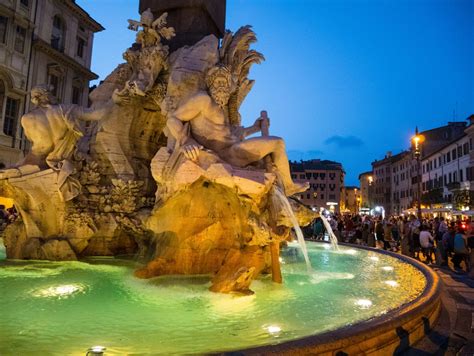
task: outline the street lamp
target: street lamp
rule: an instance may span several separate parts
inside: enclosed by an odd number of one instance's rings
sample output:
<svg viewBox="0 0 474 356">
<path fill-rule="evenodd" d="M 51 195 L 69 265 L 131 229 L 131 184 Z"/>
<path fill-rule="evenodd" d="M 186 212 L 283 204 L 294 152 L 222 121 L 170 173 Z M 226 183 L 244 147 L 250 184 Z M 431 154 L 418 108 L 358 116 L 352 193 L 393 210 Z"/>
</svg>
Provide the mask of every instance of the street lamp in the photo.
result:
<svg viewBox="0 0 474 356">
<path fill-rule="evenodd" d="M 374 179 L 372 175 L 371 175 L 367 177 L 368 183 L 368 197 L 367 197 L 368 202 L 367 202 L 369 209 L 372 209 L 373 188 L 373 185 Z"/>
<path fill-rule="evenodd" d="M 417 162 L 417 215 L 420 222 L 422 218 L 421 209 L 421 144 L 425 141 L 425 137 L 418 132 L 418 128 L 416 126 L 415 134 L 411 139 L 413 147 L 414 156 Z"/>
</svg>

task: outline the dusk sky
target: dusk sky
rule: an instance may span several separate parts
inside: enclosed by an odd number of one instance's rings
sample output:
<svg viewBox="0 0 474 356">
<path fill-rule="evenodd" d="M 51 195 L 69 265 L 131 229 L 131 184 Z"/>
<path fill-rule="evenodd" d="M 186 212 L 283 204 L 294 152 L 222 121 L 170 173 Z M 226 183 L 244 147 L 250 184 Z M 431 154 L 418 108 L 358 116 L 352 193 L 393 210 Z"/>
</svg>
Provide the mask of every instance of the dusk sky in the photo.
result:
<svg viewBox="0 0 474 356">
<path fill-rule="evenodd" d="M 421 131 L 443 125 L 450 121 L 463 121 L 474 112 L 474 0 L 228 0 L 226 27 L 233 31 L 246 24 L 252 25 L 259 39 L 254 48 L 266 55 L 266 61 L 253 67 L 250 77 L 257 81 L 241 110 L 244 124 L 252 124 L 262 109 L 267 109 L 271 122 L 270 133 L 285 138 L 290 160 L 318 158 L 342 162 L 347 174 L 346 185 L 358 185 L 358 173 L 370 170 L 372 161 L 383 157 L 388 150 L 396 153 L 409 146 L 409 140 L 417 125 Z M 138 19 L 138 0 L 76 0 L 78 4 L 107 29 L 95 35 L 92 70 L 103 79 L 122 61 L 122 54 L 133 42 L 135 33 L 127 29 L 127 19 Z"/>
</svg>

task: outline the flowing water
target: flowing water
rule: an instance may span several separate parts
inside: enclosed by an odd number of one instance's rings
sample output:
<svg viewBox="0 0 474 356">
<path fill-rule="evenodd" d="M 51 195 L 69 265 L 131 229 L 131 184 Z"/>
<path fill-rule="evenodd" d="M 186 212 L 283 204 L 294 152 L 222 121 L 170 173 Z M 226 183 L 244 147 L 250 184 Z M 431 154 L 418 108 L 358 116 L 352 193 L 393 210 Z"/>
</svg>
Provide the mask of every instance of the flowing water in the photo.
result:
<svg viewBox="0 0 474 356">
<path fill-rule="evenodd" d="M 331 242 L 332 246 L 335 250 L 339 250 L 337 238 L 332 229 L 329 222 L 325 216 L 321 213 L 320 216 L 328 234 Z"/>
<path fill-rule="evenodd" d="M 302 251 L 295 242 L 281 251 L 283 284 L 272 283 L 271 276 L 263 276 L 251 284 L 254 295 L 240 297 L 209 292 L 210 276 L 162 277 L 141 281 L 133 277 L 135 262 L 110 258 L 96 258 L 83 262 L 0 261 L 0 355 L 85 355 L 89 347 L 100 345 L 107 347 L 106 355 L 142 354 L 165 355 L 214 353 L 267 344 L 275 344 L 339 328 L 376 317 L 416 298 L 424 288 L 426 281 L 421 273 L 413 267 L 394 258 L 369 251 L 342 247 L 336 252 L 326 243 L 307 242 L 307 251 L 315 273 L 308 274 Z"/>
<path fill-rule="evenodd" d="M 295 231 L 299 245 L 300 245 L 306 264 L 308 272 L 313 272 L 310 260 L 308 254 L 306 244 L 303 233 L 301 229 L 288 199 L 286 196 L 279 188 L 275 187 L 274 191 L 277 198 L 280 203 L 280 206 L 283 210 L 285 214 L 289 217 Z"/>
</svg>

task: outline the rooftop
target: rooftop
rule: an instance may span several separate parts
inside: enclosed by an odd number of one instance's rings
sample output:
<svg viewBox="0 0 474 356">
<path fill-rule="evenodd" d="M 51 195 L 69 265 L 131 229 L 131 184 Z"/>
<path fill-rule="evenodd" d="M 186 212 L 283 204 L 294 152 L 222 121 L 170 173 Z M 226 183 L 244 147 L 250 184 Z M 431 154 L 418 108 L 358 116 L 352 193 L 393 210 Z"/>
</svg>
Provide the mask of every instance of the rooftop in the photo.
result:
<svg viewBox="0 0 474 356">
<path fill-rule="evenodd" d="M 343 170 L 342 164 L 338 162 L 328 160 L 312 159 L 314 160 L 296 162 L 290 161 L 290 169 L 293 171 L 317 170 Z"/>
</svg>

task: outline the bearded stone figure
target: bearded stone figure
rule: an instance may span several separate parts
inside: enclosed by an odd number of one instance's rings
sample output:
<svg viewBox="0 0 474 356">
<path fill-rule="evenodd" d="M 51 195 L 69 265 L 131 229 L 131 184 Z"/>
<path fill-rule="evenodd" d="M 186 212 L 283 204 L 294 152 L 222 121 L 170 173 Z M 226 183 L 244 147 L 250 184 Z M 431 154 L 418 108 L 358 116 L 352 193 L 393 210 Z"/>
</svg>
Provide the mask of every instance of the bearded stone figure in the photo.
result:
<svg viewBox="0 0 474 356">
<path fill-rule="evenodd" d="M 209 149 L 219 156 L 222 160 L 234 166 L 242 168 L 261 160 L 267 155 L 271 155 L 276 172 L 287 196 L 306 190 L 306 186 L 293 183 L 291 176 L 283 139 L 275 136 L 245 138 L 261 130 L 263 126 L 269 126 L 268 118 L 261 117 L 257 119 L 253 125 L 247 128 L 231 125 L 225 109 L 231 96 L 232 80 L 230 71 L 226 66 L 218 65 L 209 70 L 206 77 L 208 92 L 200 91 L 183 103 L 168 117 L 167 128 L 170 135 L 176 142 L 175 148 L 181 150 L 188 159 L 198 161 L 201 149 Z M 189 128 L 185 124 L 189 123 Z"/>
</svg>

